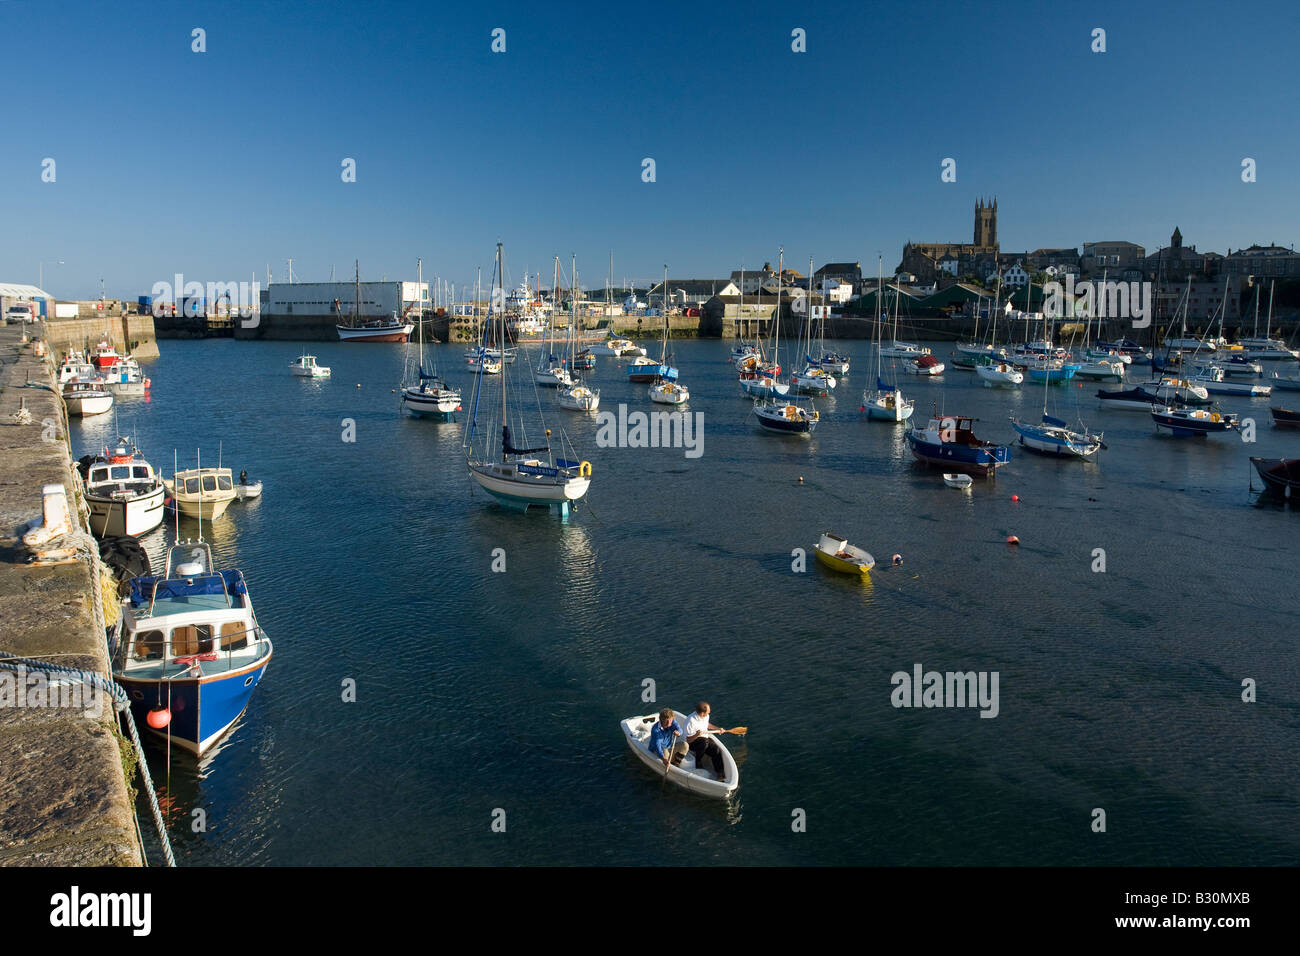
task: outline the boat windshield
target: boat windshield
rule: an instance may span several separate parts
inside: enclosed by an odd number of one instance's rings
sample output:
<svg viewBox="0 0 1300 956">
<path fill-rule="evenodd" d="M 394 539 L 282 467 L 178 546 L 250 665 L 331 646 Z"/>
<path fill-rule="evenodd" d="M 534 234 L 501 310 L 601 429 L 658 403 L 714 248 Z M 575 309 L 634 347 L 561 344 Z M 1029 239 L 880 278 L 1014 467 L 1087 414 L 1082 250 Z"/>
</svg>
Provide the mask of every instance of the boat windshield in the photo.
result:
<svg viewBox="0 0 1300 956">
<path fill-rule="evenodd" d="M 198 478 L 189 478 L 185 480 L 185 493 L 190 494 L 196 494 L 200 491 Z"/>
<path fill-rule="evenodd" d="M 218 486 L 221 490 L 232 490 L 232 478 L 227 474 L 222 474 L 217 476 Z"/>
<path fill-rule="evenodd" d="M 132 477 L 139 479 L 147 479 L 149 476 L 149 467 L 144 465 L 132 466 Z"/>
</svg>

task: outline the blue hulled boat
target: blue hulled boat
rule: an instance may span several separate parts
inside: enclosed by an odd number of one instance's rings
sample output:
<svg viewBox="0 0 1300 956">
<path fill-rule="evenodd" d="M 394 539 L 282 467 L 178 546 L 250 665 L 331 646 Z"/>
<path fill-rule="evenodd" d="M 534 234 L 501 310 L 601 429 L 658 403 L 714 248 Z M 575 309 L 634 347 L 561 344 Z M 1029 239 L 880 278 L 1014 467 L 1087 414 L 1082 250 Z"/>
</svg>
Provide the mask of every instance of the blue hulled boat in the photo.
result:
<svg viewBox="0 0 1300 956">
<path fill-rule="evenodd" d="M 949 471 L 965 472 L 978 477 L 987 477 L 999 467 L 1010 462 L 1010 448 L 979 439 L 972 433 L 973 418 L 965 417 L 933 417 L 925 427 L 915 426 L 909 430 L 906 437 L 914 455 L 918 460 L 942 467 Z"/>
<path fill-rule="evenodd" d="M 113 677 L 129 694 L 134 718 L 153 732 L 200 756 L 217 743 L 242 715 L 271 658 L 273 644 L 257 623 L 243 574 L 238 570 L 215 571 L 209 544 L 200 540 L 179 542 L 169 549 L 164 576 L 132 578 L 113 652 Z"/>
</svg>

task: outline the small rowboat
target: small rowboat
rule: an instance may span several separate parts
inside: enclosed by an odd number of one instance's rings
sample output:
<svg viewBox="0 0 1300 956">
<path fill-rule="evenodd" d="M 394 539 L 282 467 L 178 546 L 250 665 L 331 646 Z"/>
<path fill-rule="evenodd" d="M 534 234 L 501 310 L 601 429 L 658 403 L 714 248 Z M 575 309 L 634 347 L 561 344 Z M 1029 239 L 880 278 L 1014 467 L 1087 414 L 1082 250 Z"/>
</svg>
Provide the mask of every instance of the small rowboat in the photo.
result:
<svg viewBox="0 0 1300 956">
<path fill-rule="evenodd" d="M 1270 410 L 1273 418 L 1274 426 L 1281 428 L 1300 428 L 1300 412 L 1279 407 L 1271 407 Z"/>
<path fill-rule="evenodd" d="M 863 549 L 848 544 L 847 540 L 836 535 L 824 532 L 819 541 L 814 547 L 814 553 L 819 562 L 831 570 L 841 573 L 866 576 L 875 565 L 874 557 Z"/>
<path fill-rule="evenodd" d="M 246 482 L 242 481 L 234 485 L 237 499 L 241 501 L 259 497 L 262 493 L 263 488 L 262 483 L 259 479 L 258 481 Z"/>
<path fill-rule="evenodd" d="M 943 476 L 944 481 L 947 486 L 964 490 L 968 490 L 972 487 L 973 481 L 970 475 L 962 473 L 944 473 Z"/>
<path fill-rule="evenodd" d="M 739 782 L 738 768 L 732 756 L 716 735 L 709 734 L 721 749 L 724 763 L 724 780 L 717 780 L 709 770 L 696 767 L 693 754 L 687 753 L 680 763 L 669 766 L 667 778 L 670 782 L 701 795 L 722 799 L 726 799 L 737 789 Z M 628 745 L 640 760 L 662 777 L 664 773 L 663 761 L 649 749 L 651 725 L 658 719 L 657 714 L 628 717 L 620 723 Z M 674 711 L 675 719 L 684 731 L 688 719 L 687 715 Z"/>
</svg>

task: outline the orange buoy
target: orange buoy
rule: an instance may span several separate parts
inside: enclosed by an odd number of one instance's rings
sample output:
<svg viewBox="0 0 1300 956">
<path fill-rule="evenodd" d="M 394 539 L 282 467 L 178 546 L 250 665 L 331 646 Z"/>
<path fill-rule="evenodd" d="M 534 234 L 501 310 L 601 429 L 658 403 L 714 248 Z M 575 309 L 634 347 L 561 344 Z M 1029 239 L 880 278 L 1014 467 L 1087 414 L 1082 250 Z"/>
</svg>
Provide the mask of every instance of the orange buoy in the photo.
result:
<svg viewBox="0 0 1300 956">
<path fill-rule="evenodd" d="M 158 708 L 150 711 L 147 716 L 147 722 L 150 727 L 156 730 L 161 730 L 165 728 L 169 725 L 172 716 L 170 712 L 167 708 Z"/>
<path fill-rule="evenodd" d="M 1014 535 L 1011 535 L 1006 538 L 1006 543 L 1009 545 L 1017 545 L 1020 543 L 1018 537 Z"/>
</svg>

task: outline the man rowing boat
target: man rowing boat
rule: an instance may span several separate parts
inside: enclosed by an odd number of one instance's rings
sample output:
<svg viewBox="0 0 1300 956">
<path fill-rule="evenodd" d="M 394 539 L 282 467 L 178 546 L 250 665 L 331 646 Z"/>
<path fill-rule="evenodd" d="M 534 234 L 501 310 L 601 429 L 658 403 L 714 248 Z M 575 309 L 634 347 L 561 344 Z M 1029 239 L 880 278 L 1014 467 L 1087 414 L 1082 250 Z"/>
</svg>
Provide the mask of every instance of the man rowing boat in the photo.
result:
<svg viewBox="0 0 1300 956">
<path fill-rule="evenodd" d="M 662 760 L 666 771 L 670 763 L 679 763 L 689 749 L 688 744 L 681 740 L 682 732 L 680 725 L 676 722 L 673 710 L 665 707 L 659 714 L 659 718 L 651 728 L 649 749 Z"/>
<path fill-rule="evenodd" d="M 697 704 L 695 711 L 688 719 L 686 729 L 686 739 L 690 752 L 694 755 L 696 766 L 703 769 L 705 765 L 704 760 L 706 756 L 712 765 L 715 776 L 720 781 L 725 779 L 723 754 L 721 747 L 714 738 L 710 736 L 710 732 L 727 732 L 724 728 L 712 724 L 708 719 L 711 713 L 710 705 L 704 700 Z"/>
</svg>

